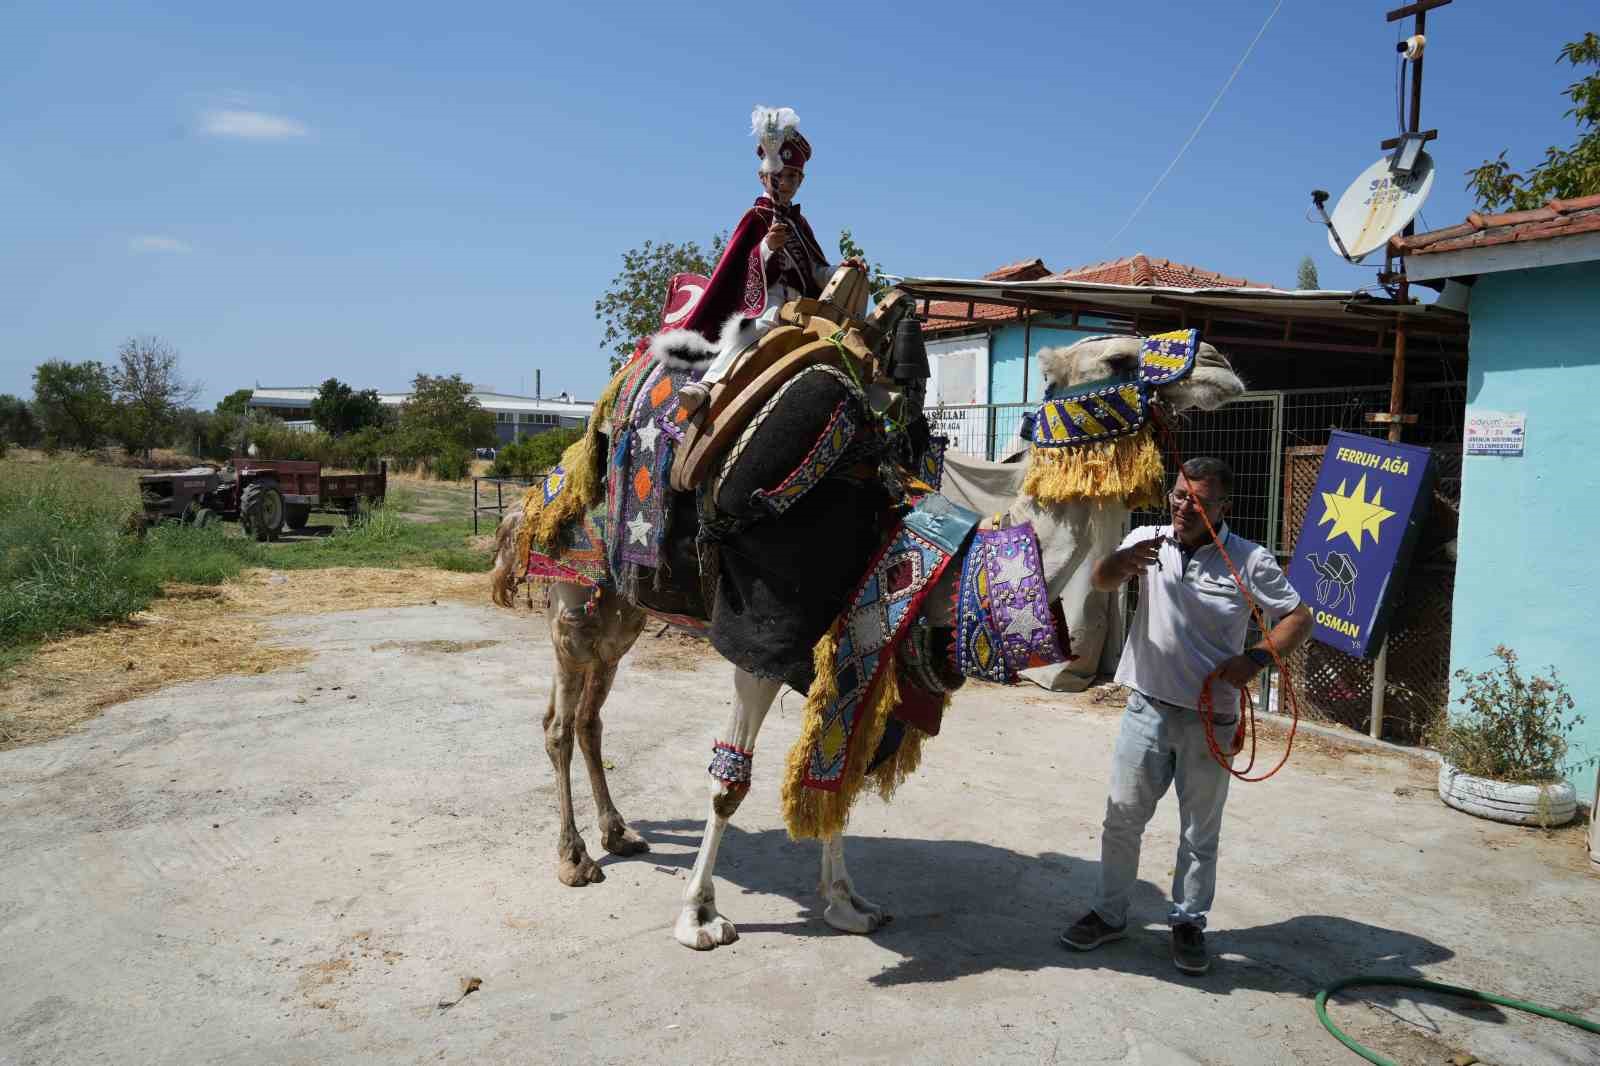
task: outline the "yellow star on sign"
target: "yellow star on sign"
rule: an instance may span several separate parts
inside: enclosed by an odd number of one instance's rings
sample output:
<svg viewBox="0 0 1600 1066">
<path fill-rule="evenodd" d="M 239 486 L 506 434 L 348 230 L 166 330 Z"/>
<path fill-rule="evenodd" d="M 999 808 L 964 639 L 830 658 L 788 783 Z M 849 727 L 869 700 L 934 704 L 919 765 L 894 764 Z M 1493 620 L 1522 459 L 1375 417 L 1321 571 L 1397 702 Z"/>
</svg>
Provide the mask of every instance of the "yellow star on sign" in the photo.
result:
<svg viewBox="0 0 1600 1066">
<path fill-rule="evenodd" d="M 1363 546 L 1363 532 L 1368 533 L 1378 543 L 1381 524 L 1396 513 L 1381 506 L 1381 486 L 1376 489 L 1370 502 L 1365 497 L 1367 477 L 1364 473 L 1352 492 L 1346 493 L 1346 480 L 1342 480 L 1336 493 L 1321 493 L 1326 507 L 1318 526 L 1333 522 L 1333 528 L 1326 537 L 1330 543 L 1340 535 L 1346 536 L 1359 552 Z"/>
</svg>

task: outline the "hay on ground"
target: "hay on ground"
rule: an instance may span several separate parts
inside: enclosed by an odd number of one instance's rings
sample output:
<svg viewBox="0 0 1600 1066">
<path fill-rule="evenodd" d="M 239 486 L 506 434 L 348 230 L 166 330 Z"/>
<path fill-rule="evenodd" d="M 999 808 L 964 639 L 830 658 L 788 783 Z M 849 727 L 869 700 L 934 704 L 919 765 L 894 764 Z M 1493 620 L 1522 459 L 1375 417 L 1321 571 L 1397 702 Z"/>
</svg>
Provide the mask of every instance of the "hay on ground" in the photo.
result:
<svg viewBox="0 0 1600 1066">
<path fill-rule="evenodd" d="M 427 569 L 401 570 L 334 568 L 302 571 L 248 570 L 236 581 L 217 586 L 169 585 L 151 607 L 124 623 L 49 642 L 0 683 L 0 750 L 43 741 L 64 735 L 111 706 L 178 684 L 228 675 L 255 674 L 296 666 L 311 658 L 310 649 L 267 646 L 264 617 L 407 606 L 442 601 L 486 603 L 484 576 Z"/>
</svg>

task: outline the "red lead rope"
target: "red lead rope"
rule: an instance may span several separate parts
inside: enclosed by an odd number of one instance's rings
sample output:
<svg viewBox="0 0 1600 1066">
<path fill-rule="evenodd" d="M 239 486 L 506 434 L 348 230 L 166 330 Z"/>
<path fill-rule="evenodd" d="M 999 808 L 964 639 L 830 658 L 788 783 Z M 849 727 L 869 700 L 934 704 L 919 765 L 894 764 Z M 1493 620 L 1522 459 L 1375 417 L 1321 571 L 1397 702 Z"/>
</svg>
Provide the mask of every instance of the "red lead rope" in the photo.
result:
<svg viewBox="0 0 1600 1066">
<path fill-rule="evenodd" d="M 1292 714 L 1290 731 L 1283 756 L 1273 768 L 1257 776 L 1249 776 L 1256 759 L 1257 732 L 1253 700 L 1247 687 L 1239 687 L 1239 716 L 1230 751 L 1224 751 L 1216 739 L 1214 728 L 1214 701 L 1211 689 L 1213 680 L 1219 676 L 1219 670 L 1212 671 L 1202 683 L 1198 704 L 1208 747 L 1214 759 L 1235 778 L 1248 782 L 1263 781 L 1277 773 L 1287 763 L 1297 730 L 1300 715 L 1297 696 L 1292 679 L 1274 645 L 1264 618 L 1203 509 L 1197 508 L 1212 540 L 1251 611 L 1279 673 L 1283 687 L 1287 690 Z M 1163 418 L 1159 423 L 1169 449 L 1181 470 L 1182 458 L 1177 446 L 1176 435 Z M 1250 754 L 1246 765 L 1241 769 L 1232 766 L 1232 757 L 1243 748 L 1247 718 L 1249 723 Z"/>
</svg>

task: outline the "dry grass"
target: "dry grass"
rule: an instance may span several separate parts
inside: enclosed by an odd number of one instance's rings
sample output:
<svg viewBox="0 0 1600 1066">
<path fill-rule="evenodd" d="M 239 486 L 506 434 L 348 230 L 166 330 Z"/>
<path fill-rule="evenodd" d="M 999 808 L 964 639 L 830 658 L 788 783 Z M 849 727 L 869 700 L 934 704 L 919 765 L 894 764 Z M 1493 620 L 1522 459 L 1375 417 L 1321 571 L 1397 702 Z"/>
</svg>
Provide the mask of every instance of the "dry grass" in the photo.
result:
<svg viewBox="0 0 1600 1066">
<path fill-rule="evenodd" d="M 0 750 L 48 740 L 68 733 L 105 708 L 180 683 L 230 675 L 257 674 L 298 665 L 311 657 L 308 649 L 267 646 L 264 619 L 278 614 L 307 614 L 414 605 L 445 600 L 487 603 L 486 576 L 430 570 L 337 569 L 296 571 L 247 570 L 238 581 L 218 586 L 168 586 L 164 597 L 126 623 L 47 643 L 0 685 Z"/>
</svg>

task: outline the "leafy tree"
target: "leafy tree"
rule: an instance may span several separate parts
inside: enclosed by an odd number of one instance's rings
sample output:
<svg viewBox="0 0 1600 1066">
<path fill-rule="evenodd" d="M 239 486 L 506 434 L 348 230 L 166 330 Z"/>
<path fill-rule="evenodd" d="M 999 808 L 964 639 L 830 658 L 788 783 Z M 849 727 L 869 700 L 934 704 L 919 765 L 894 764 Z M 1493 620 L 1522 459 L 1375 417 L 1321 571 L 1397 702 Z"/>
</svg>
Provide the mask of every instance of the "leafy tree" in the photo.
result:
<svg viewBox="0 0 1600 1066">
<path fill-rule="evenodd" d="M 870 261 L 861 247 L 855 240 L 850 228 L 843 228 L 840 233 L 838 245 L 841 260 L 856 257 L 869 264 L 869 284 L 871 294 L 874 300 L 878 299 L 893 286 L 883 278 L 881 265 Z"/>
<path fill-rule="evenodd" d="M 1314 290 L 1320 288 L 1320 284 L 1317 269 L 1312 257 L 1306 255 L 1299 263 L 1297 275 L 1297 288 L 1303 290 Z"/>
<path fill-rule="evenodd" d="M 384 420 L 385 412 L 375 389 L 368 389 L 356 392 L 348 385 L 335 378 L 329 378 L 321 384 L 318 396 L 313 399 L 310 410 L 312 419 L 318 428 L 336 437 L 370 426 L 381 425 Z"/>
<path fill-rule="evenodd" d="M 419 374 L 414 378 L 412 395 L 401 408 L 401 431 L 412 439 L 414 445 L 424 445 L 420 452 L 436 454 L 445 443 L 453 443 L 467 450 L 494 445 L 497 439 L 494 415 L 482 409 L 480 402 L 472 395 L 472 386 L 455 373 L 448 377 Z"/>
<path fill-rule="evenodd" d="M 710 274 L 727 243 L 728 233 L 722 232 L 713 236 L 709 254 L 693 241 L 681 244 L 648 242 L 624 253 L 622 268 L 595 304 L 595 318 L 605 324 L 600 346 L 610 351 L 610 373 L 614 374 L 633 352 L 639 340 L 656 332 L 659 326 L 664 298 L 671 278 L 680 273 Z"/>
<path fill-rule="evenodd" d="M 219 414 L 229 414 L 239 416 L 246 414 L 249 402 L 253 395 L 253 388 L 241 388 L 230 393 L 216 405 L 215 412 Z"/>
<path fill-rule="evenodd" d="M 27 447 L 39 442 L 42 435 L 29 403 L 14 395 L 0 394 L 0 443 L 10 442 Z"/>
<path fill-rule="evenodd" d="M 120 408 L 116 422 L 117 434 L 129 451 L 142 453 L 147 459 L 152 448 L 170 439 L 178 409 L 191 403 L 199 392 L 199 386 L 185 381 L 180 374 L 178 352 L 157 337 L 129 338 L 118 350 L 118 363 L 109 376 L 115 398 Z"/>
<path fill-rule="evenodd" d="M 583 430 L 578 428 L 555 428 L 536 435 L 528 440 L 528 459 L 531 473 L 547 472 L 559 464 L 561 456 L 567 448 L 583 435 Z"/>
<path fill-rule="evenodd" d="M 1563 92 L 1574 104 L 1564 115 L 1575 119 L 1579 130 L 1578 140 L 1569 148 L 1547 147 L 1545 158 L 1525 174 L 1512 170 L 1503 152 L 1468 172 L 1468 186 L 1483 211 L 1509 207 L 1515 210 L 1539 208 L 1552 199 L 1565 199 L 1600 193 L 1600 68 L 1568 86 Z M 1556 62 L 1564 60 L 1575 68 L 1600 67 L 1600 37 L 1591 31 L 1582 38 L 1564 45 Z"/>
<path fill-rule="evenodd" d="M 96 360 L 70 364 L 63 360 L 50 360 L 39 365 L 34 372 L 34 412 L 41 426 L 45 443 L 52 447 L 92 448 L 98 446 L 108 433 L 114 412 L 111 378 L 104 366 Z"/>
</svg>

